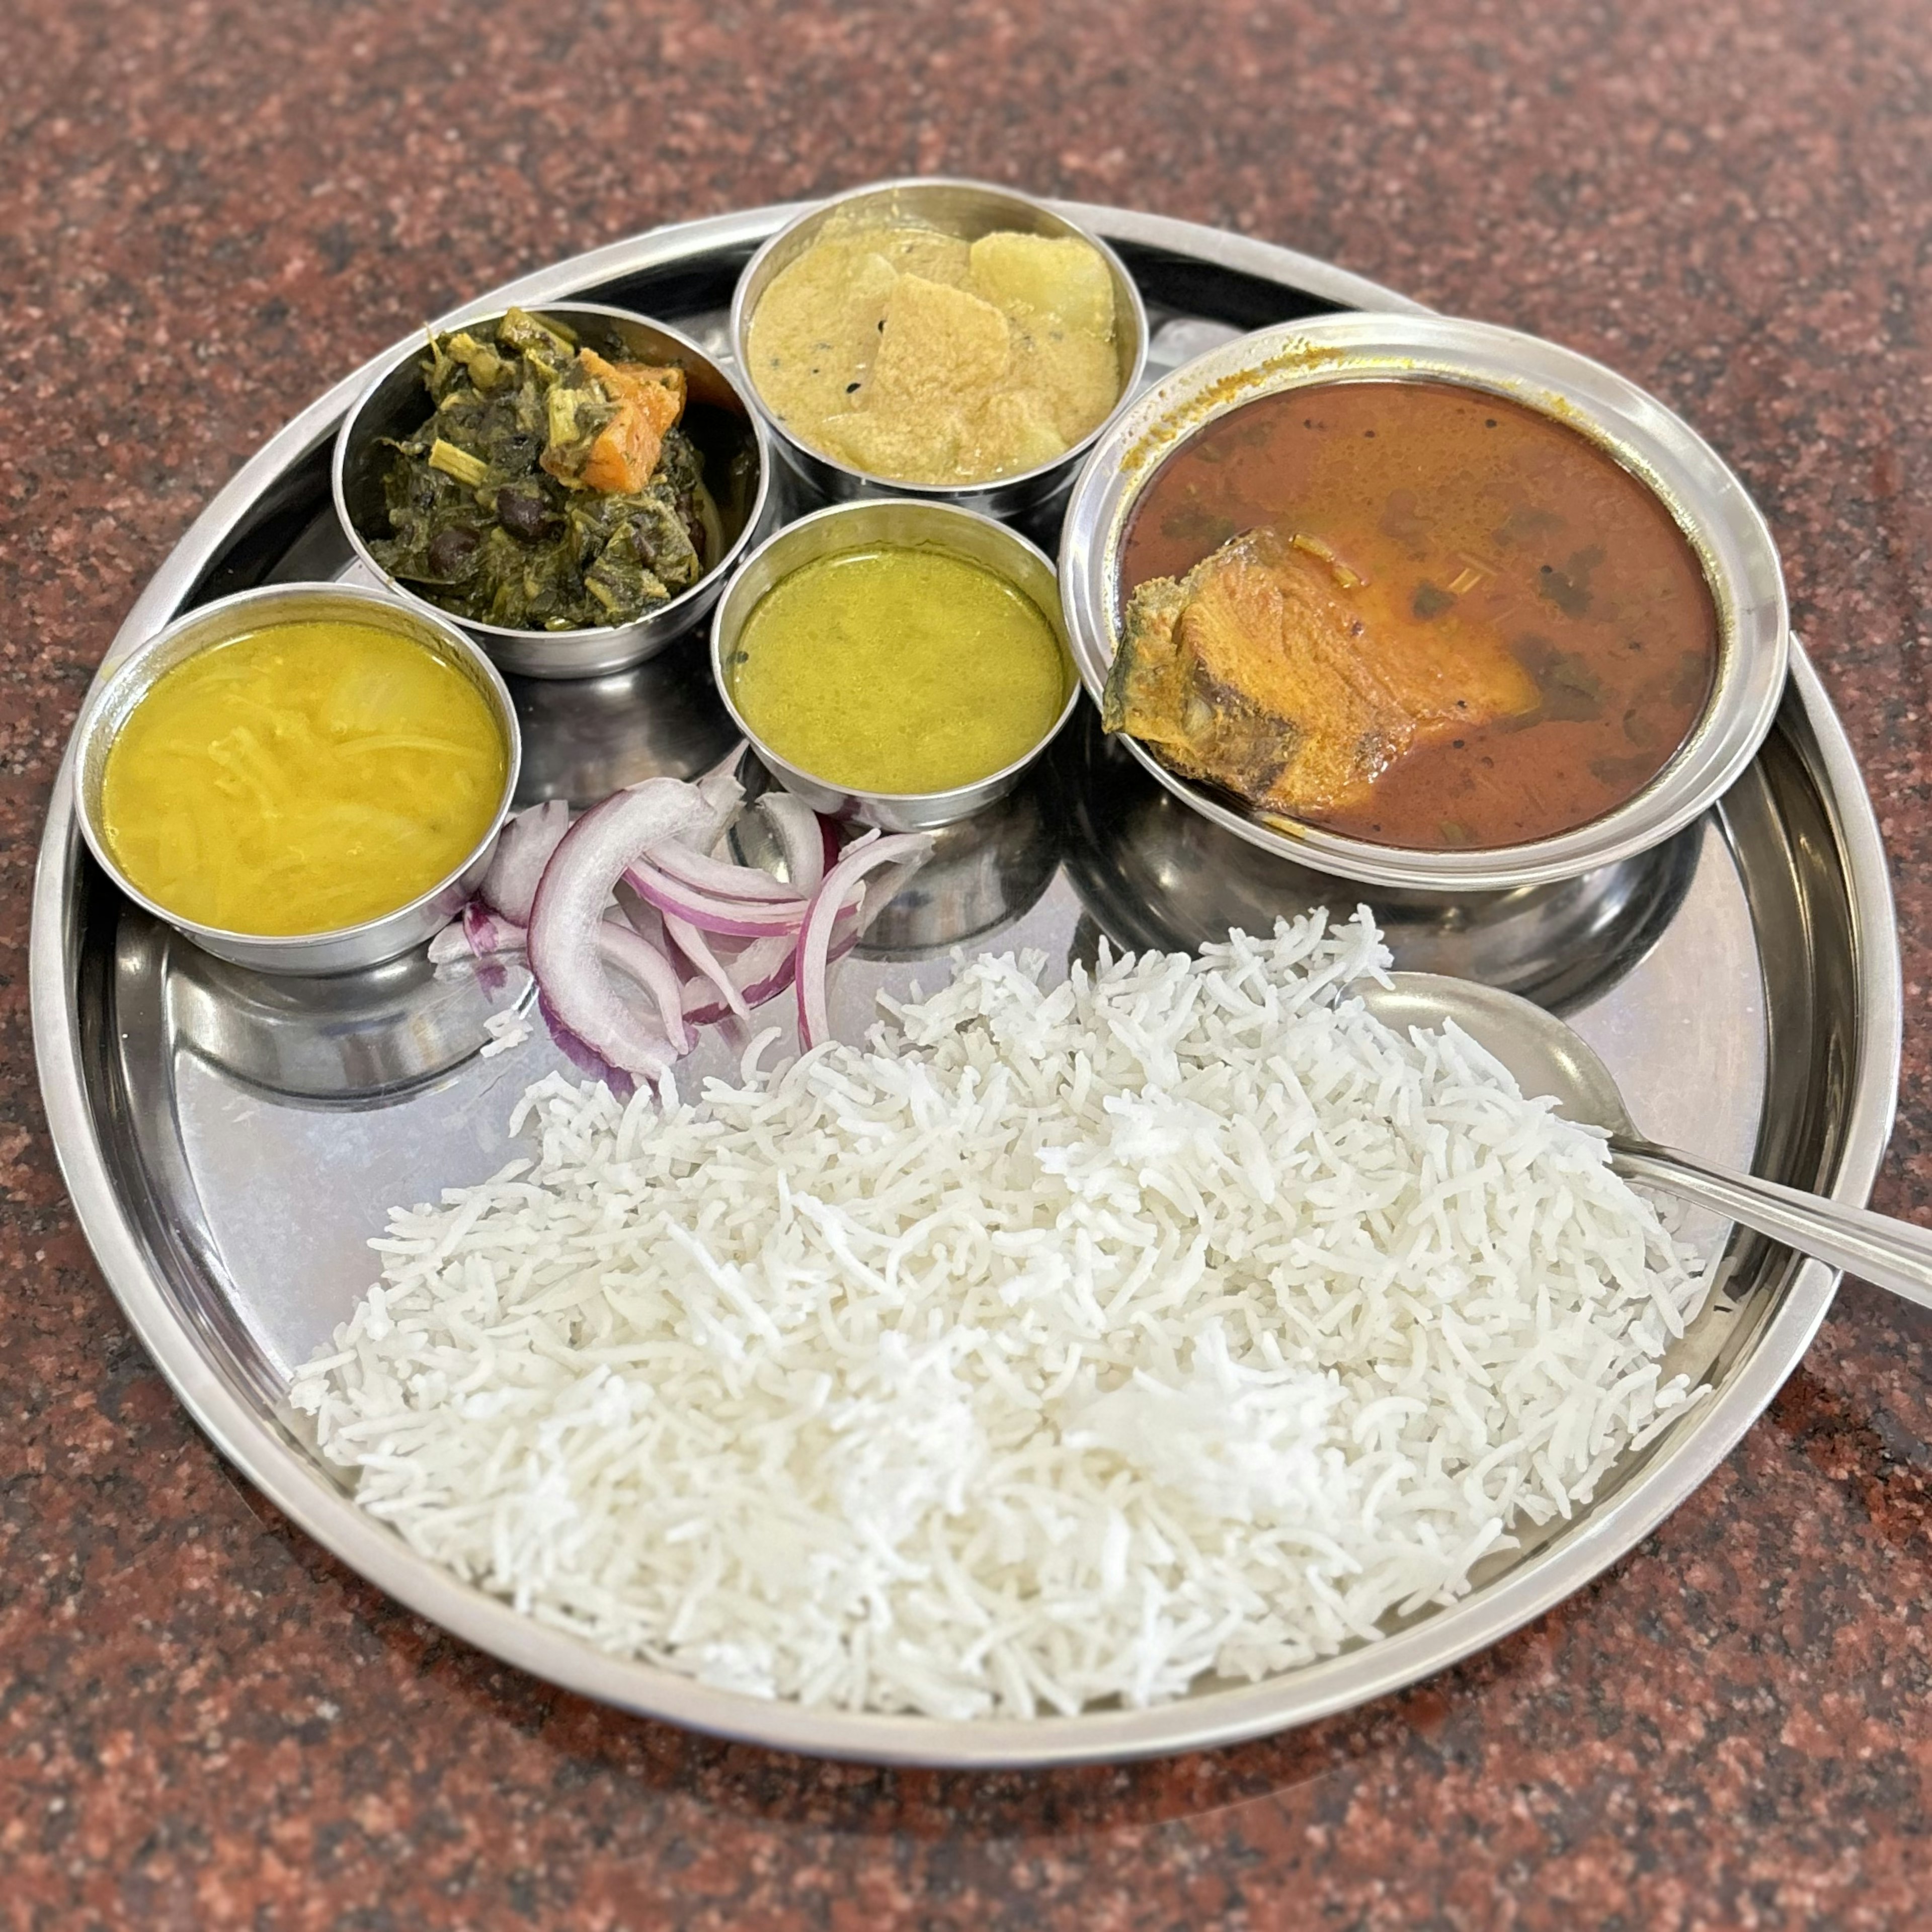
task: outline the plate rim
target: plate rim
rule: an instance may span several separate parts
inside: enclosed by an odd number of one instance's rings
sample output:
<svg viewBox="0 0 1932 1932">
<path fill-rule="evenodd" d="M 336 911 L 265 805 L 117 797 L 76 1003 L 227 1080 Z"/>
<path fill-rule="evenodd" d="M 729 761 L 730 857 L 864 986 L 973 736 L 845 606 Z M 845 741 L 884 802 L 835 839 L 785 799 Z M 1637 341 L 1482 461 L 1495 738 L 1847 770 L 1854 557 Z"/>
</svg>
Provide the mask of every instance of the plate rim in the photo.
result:
<svg viewBox="0 0 1932 1932">
<path fill-rule="evenodd" d="M 454 1577 L 364 1512 L 207 1348 L 148 1265 L 118 1192 L 81 1081 L 72 946 L 77 914 L 71 736 L 55 779 L 38 860 L 29 933 L 28 982 L 34 1053 L 51 1141 L 82 1232 L 123 1313 L 189 1414 L 218 1450 L 306 1534 L 405 1608 L 542 1680 L 636 1714 L 764 1748 L 875 1763 L 973 1770 L 1121 1761 L 1222 1746 L 1317 1720 L 1406 1687 L 1478 1652 L 1573 1594 L 1672 1514 L 1730 1453 L 1802 1358 L 1828 1308 L 1840 1276 L 1818 1262 L 1802 1263 L 1740 1366 L 1682 1442 L 1548 1550 L 1516 1570 L 1379 1642 L 1264 1680 L 1131 1711 L 1100 1711 L 1067 1718 L 964 1720 L 834 1711 L 720 1690 L 548 1627 Z M 1903 1019 L 1900 959 L 1890 877 L 1878 826 L 1852 746 L 1816 671 L 1794 638 L 1789 698 L 1804 722 L 1850 902 L 1857 1054 L 1832 1197 L 1865 1201 L 1888 1141 L 1897 1098 Z M 134 601 L 96 676 L 173 613 L 262 488 L 325 440 L 383 352 L 310 404 L 248 460 L 190 526 Z M 1066 213 L 1108 236 L 1258 275 L 1343 305 L 1426 314 L 1420 304 L 1299 252 L 1202 224 L 1092 203 L 1061 202 Z M 549 299 L 712 250 L 754 244 L 808 204 L 788 202 L 657 229 L 514 280 L 451 311 L 438 326 L 508 302 Z"/>
</svg>

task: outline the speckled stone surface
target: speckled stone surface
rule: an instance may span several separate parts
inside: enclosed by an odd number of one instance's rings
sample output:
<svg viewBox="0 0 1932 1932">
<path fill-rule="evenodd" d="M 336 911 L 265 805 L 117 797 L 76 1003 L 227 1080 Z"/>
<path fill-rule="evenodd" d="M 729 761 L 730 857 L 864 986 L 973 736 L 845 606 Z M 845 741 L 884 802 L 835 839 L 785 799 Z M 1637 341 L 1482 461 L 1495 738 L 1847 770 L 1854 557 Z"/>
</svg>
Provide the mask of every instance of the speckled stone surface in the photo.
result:
<svg viewBox="0 0 1932 1932">
<path fill-rule="evenodd" d="M 1344 1720 L 1226 1753 L 1114 1771 L 982 1777 L 896 1774 L 761 1755 L 610 1714 L 499 1666 L 398 1611 L 231 1479 L 128 1334 L 74 1225 L 34 1094 L 24 975 L 28 888 L 44 801 L 85 682 L 138 588 L 212 492 L 293 409 L 428 313 L 517 272 L 657 223 L 906 171 L 950 170 L 1223 224 L 1334 259 L 1438 304 L 1540 332 L 1612 361 L 1688 415 L 1742 472 L 1776 526 L 1798 615 L 1878 795 L 1899 888 L 1908 1002 L 1903 1108 L 1879 1204 L 1932 1211 L 1932 58 L 1921 0 L 1294 4 L 597 4 L 1 3 L 0 288 L 0 1928 L 567 1928 L 1864 1927 L 1916 1923 L 1932 1889 L 1931 1319 L 1852 1284 L 1771 1413 L 1688 1507 L 1583 1596 L 1472 1664 Z"/>
</svg>

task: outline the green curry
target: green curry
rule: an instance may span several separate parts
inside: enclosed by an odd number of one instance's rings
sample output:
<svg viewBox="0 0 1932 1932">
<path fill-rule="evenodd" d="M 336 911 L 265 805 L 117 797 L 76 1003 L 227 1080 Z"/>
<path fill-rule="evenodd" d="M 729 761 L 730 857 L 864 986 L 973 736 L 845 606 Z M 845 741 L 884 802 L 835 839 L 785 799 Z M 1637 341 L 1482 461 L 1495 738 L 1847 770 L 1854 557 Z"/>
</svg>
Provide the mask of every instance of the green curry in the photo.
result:
<svg viewBox="0 0 1932 1932">
<path fill-rule="evenodd" d="M 883 545 L 839 553 L 803 565 L 771 589 L 748 614 L 727 670 L 732 694 L 747 725 L 779 756 L 827 783 L 890 794 L 930 794 L 974 784 L 1028 756 L 1052 730 L 1066 702 L 1069 673 L 1058 637 L 1047 617 L 1020 589 L 985 566 L 933 548 Z"/>
</svg>

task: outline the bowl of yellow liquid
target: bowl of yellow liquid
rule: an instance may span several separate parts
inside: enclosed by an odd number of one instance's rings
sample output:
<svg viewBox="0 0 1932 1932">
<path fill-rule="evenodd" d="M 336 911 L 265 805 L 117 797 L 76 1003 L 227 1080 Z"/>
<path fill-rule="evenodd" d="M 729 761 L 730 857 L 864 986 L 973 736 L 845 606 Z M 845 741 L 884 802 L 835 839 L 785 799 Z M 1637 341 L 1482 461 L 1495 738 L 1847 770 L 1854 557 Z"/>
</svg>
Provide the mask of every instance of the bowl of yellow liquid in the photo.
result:
<svg viewBox="0 0 1932 1932">
<path fill-rule="evenodd" d="M 775 778 L 820 812 L 898 830 L 927 830 L 962 819 L 1010 790 L 1069 717 L 1079 694 L 1052 561 L 1016 532 L 974 512 L 916 500 L 881 500 L 832 506 L 788 526 L 748 557 L 718 604 L 712 634 L 713 671 L 725 704 Z"/>
<path fill-rule="evenodd" d="M 369 591 L 338 585 L 287 585 L 244 592 L 192 610 L 112 664 L 88 699 L 76 734 L 76 782 L 81 828 L 98 861 L 127 895 L 214 954 L 260 970 L 316 974 L 358 970 L 394 957 L 425 940 L 459 909 L 480 881 L 514 794 L 520 737 L 508 689 L 485 656 L 459 629 Z"/>
</svg>

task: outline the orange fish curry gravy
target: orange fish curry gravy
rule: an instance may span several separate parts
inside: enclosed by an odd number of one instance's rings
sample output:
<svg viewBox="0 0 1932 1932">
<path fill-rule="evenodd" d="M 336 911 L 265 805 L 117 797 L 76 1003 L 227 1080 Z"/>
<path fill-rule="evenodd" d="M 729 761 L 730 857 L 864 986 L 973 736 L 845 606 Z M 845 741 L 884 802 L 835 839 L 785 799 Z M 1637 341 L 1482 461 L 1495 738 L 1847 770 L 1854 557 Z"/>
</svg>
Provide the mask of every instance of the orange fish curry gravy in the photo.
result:
<svg viewBox="0 0 1932 1932">
<path fill-rule="evenodd" d="M 1109 729 L 1130 730 L 1174 769 L 1232 789 L 1258 808 L 1366 841 L 1414 848 L 1501 848 L 1582 826 L 1630 799 L 1665 766 L 1700 718 L 1712 688 L 1720 640 L 1716 608 L 1697 554 L 1654 492 L 1594 443 L 1557 420 L 1491 394 L 1442 381 L 1336 381 L 1256 399 L 1208 424 L 1163 462 L 1134 512 L 1121 554 L 1124 640 L 1105 707 Z"/>
</svg>

